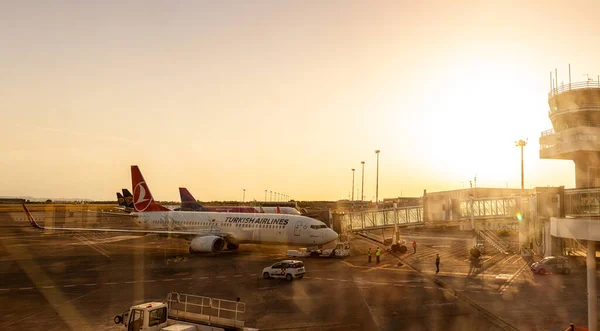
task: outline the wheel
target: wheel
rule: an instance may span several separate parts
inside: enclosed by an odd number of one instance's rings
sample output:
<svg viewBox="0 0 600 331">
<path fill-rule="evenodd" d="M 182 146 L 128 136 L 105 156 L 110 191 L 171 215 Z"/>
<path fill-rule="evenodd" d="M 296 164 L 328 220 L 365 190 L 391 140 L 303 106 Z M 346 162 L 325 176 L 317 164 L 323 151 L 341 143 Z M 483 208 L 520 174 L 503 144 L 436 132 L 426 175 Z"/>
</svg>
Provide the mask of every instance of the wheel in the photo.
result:
<svg viewBox="0 0 600 331">
<path fill-rule="evenodd" d="M 305 276 L 303 275 L 302 275 L 297 278 L 301 279 Z"/>
<path fill-rule="evenodd" d="M 313 252 L 315 251 L 311 252 L 310 253 L 310 257 L 319 257 L 320 254 L 317 252 Z"/>
<path fill-rule="evenodd" d="M 570 274 L 570 269 L 569 268 L 565 268 L 563 271 L 563 274 L 566 275 Z"/>
<path fill-rule="evenodd" d="M 118 315 L 113 318 L 115 319 L 113 319 L 115 324 L 120 324 L 122 321 L 122 316 L 120 315 Z"/>
<path fill-rule="evenodd" d="M 237 244 L 231 243 L 227 243 L 227 245 L 226 245 L 228 250 L 235 250 L 239 248 L 239 245 Z"/>
<path fill-rule="evenodd" d="M 269 279 L 270 277 L 269 273 L 268 272 L 264 272 L 263 274 L 263 278 L 265 279 Z"/>
<path fill-rule="evenodd" d="M 540 269 L 539 271 L 538 269 L 538 274 L 541 275 L 545 275 L 546 272 L 545 269 Z"/>
<path fill-rule="evenodd" d="M 292 281 L 293 277 L 291 274 L 287 274 L 286 276 L 286 280 L 288 281 Z"/>
<path fill-rule="evenodd" d="M 406 253 L 407 251 L 407 247 L 403 245 L 404 246 L 400 246 L 399 251 L 401 253 Z"/>
</svg>

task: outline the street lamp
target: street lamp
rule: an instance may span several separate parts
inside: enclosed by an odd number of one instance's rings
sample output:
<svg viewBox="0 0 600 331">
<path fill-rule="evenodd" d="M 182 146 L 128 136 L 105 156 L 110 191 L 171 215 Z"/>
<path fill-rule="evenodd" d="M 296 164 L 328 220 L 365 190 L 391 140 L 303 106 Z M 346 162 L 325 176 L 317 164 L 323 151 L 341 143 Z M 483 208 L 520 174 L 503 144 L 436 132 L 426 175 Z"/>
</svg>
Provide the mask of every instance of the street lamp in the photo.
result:
<svg viewBox="0 0 600 331">
<path fill-rule="evenodd" d="M 245 195 L 246 189 L 243 189 L 243 204 L 245 201 Z"/>
<path fill-rule="evenodd" d="M 355 170 L 354 168 L 350 169 L 352 170 L 352 178 L 353 176 L 352 181 L 352 200 L 350 201 L 354 201 L 354 188 Z"/>
<path fill-rule="evenodd" d="M 376 206 L 378 209 L 378 178 L 379 160 L 379 156 L 380 150 L 375 150 L 375 152 L 377 156 L 377 166 L 376 183 L 376 199 L 375 197 L 376 202 Z"/>
<path fill-rule="evenodd" d="M 269 201 L 272 201 L 273 197 L 272 193 L 274 192 L 272 191 L 268 191 L 270 192 L 270 196 Z"/>
<path fill-rule="evenodd" d="M 267 190 L 265 190 L 265 196 L 264 200 L 266 203 L 267 199 Z"/>
<path fill-rule="evenodd" d="M 362 201 L 364 198 L 364 169 L 365 161 L 361 161 L 362 167 L 362 177 L 361 192 L 361 196 L 360 200 Z"/>
<path fill-rule="evenodd" d="M 524 147 L 527 145 L 528 139 L 525 141 L 521 140 L 517 141 L 515 141 L 515 146 L 520 147 L 521 151 L 521 188 L 523 192 L 524 190 Z"/>
</svg>

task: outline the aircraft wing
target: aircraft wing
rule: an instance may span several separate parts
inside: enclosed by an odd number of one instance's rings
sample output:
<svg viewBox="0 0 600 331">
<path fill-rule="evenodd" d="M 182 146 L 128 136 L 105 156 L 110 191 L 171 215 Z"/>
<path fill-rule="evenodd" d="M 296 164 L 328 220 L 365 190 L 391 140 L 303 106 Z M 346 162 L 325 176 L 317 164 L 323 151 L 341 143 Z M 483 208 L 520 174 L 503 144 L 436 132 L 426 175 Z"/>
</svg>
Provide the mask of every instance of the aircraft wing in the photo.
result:
<svg viewBox="0 0 600 331">
<path fill-rule="evenodd" d="M 54 227 L 41 226 L 34 218 L 26 206 L 22 204 L 24 210 L 31 225 L 35 228 L 43 230 L 47 229 L 56 231 L 77 232 L 92 232 L 115 233 L 149 234 L 172 235 L 191 239 L 192 238 L 210 235 L 219 236 L 233 239 L 232 235 L 228 233 L 216 230 L 208 229 L 202 229 L 198 231 L 165 230 L 127 229 L 94 228 L 76 228 Z M 120 214 L 118 215 L 137 217 L 135 214 L 127 215 L 129 214 Z"/>
</svg>

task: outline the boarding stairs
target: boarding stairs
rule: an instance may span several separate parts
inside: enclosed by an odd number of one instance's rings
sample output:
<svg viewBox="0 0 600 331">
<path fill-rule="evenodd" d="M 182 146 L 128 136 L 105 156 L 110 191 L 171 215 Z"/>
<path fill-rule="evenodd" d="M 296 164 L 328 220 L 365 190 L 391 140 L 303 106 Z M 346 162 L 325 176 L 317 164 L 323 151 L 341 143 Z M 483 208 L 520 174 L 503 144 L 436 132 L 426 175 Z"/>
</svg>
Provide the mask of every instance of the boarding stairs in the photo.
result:
<svg viewBox="0 0 600 331">
<path fill-rule="evenodd" d="M 477 236 L 493 247 L 501 253 L 504 254 L 509 254 L 509 251 L 511 244 L 501 239 L 491 230 L 483 230 L 479 229 L 476 230 Z"/>
</svg>

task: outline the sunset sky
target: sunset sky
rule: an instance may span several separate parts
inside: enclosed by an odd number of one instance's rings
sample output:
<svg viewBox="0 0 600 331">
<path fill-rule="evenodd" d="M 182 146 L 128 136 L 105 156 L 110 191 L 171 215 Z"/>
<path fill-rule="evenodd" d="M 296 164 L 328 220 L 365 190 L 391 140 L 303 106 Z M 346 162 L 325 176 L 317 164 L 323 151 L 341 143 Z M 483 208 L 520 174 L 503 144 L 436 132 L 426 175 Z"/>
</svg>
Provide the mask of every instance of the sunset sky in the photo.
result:
<svg viewBox="0 0 600 331">
<path fill-rule="evenodd" d="M 264 200 L 264 189 L 284 193 L 298 200 L 334 200 L 348 198 L 352 183 L 352 168 L 357 168 L 355 189 L 360 188 L 360 160 L 365 160 L 365 195 L 370 201 L 375 195 L 376 149 L 380 149 L 379 197 L 419 196 L 424 192 L 463 188 L 476 174 L 478 187 L 520 187 L 520 154 L 514 140 L 529 138 L 525 153 L 526 186 L 574 186 L 574 167 L 571 161 L 539 160 L 539 133 L 552 127 L 546 111 L 550 71 L 558 68 L 558 81 L 568 82 L 568 63 L 572 64 L 572 81 L 582 81 L 600 74 L 600 1 L 268 1 L 127 1 L 4 1 L 0 5 L 0 196 L 71 197 L 114 200 L 114 192 L 131 186 L 129 165 L 138 164 L 157 200 L 179 200 L 178 186 L 186 186 L 199 200 L 241 200 L 244 187 L 247 199 Z"/>
</svg>

